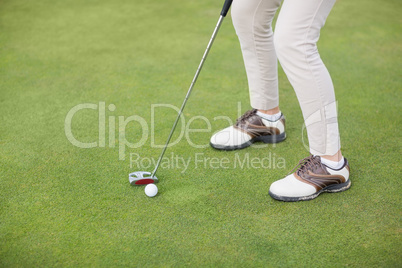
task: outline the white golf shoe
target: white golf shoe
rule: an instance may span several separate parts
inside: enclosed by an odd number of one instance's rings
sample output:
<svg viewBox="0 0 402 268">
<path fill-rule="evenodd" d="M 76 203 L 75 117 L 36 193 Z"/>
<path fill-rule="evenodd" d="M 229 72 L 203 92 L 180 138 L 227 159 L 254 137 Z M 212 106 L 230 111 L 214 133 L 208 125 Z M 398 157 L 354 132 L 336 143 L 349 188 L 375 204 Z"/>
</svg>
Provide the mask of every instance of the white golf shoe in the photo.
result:
<svg viewBox="0 0 402 268">
<path fill-rule="evenodd" d="M 256 114 L 258 110 L 254 109 L 249 111 L 248 111 L 238 119 L 235 125 L 226 128 L 214 134 L 210 140 L 210 144 L 213 148 L 223 150 L 232 150 L 245 148 L 249 146 L 253 143 L 259 141 L 266 143 L 277 143 L 286 139 L 285 126 L 285 118 L 283 114 L 281 116 L 277 121 L 270 121 L 263 118 Z"/>
<path fill-rule="evenodd" d="M 351 187 L 351 182 L 349 178 L 350 168 L 347 159 L 344 157 L 344 165 L 339 169 L 332 169 L 322 164 L 319 156 L 310 155 L 310 156 L 300 161 L 296 168 L 299 167 L 295 173 L 291 174 L 286 177 L 271 184 L 269 191 L 270 196 L 277 200 L 286 201 L 302 201 L 314 199 L 320 194 L 324 192 L 339 192 L 347 190 Z"/>
</svg>

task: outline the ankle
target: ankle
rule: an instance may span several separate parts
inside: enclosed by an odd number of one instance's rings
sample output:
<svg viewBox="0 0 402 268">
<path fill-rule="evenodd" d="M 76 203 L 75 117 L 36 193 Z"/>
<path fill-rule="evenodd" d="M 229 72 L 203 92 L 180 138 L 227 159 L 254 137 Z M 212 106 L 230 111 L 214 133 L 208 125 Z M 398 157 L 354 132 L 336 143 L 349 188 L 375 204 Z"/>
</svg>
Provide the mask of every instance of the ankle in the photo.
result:
<svg viewBox="0 0 402 268">
<path fill-rule="evenodd" d="M 321 163 L 330 168 L 336 170 L 342 168 L 344 165 L 345 161 L 343 157 L 338 161 L 334 161 L 326 159 L 321 157 Z"/>
<path fill-rule="evenodd" d="M 271 115 L 262 113 L 258 111 L 257 112 L 256 114 L 260 117 L 264 119 L 269 121 L 274 122 L 280 119 L 280 118 L 282 114 L 279 110 L 279 113 Z"/>
<path fill-rule="evenodd" d="M 275 107 L 271 109 L 266 110 L 258 109 L 258 112 L 269 115 L 273 115 L 281 112 L 280 111 L 279 106 L 278 105 L 277 107 Z"/>
<path fill-rule="evenodd" d="M 343 158 L 341 151 L 340 149 L 338 152 L 333 155 L 324 155 L 320 156 L 320 157 L 330 161 L 338 162 L 342 160 Z"/>
</svg>

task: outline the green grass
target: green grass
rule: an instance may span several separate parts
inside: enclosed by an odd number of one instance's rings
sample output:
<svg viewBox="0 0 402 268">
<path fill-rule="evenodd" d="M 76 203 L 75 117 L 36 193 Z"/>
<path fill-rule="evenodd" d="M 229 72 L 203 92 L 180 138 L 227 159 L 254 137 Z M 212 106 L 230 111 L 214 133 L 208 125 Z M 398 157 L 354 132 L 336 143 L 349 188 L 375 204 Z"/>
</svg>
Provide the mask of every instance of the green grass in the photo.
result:
<svg viewBox="0 0 402 268">
<path fill-rule="evenodd" d="M 235 152 L 221 152 L 208 148 L 193 148 L 185 138 L 167 151 L 166 157 L 179 156 L 190 160 L 189 167 L 160 168 L 159 194 L 154 198 L 145 197 L 142 187 L 130 187 L 127 174 L 139 168 L 130 166 L 130 153 L 139 154 L 143 159 L 158 158 L 161 149 L 151 147 L 151 136 L 159 144 L 164 144 L 176 114 L 172 109 L 156 108 L 155 133 L 143 131 L 139 122 L 127 124 L 126 139 L 134 143 L 140 141 L 142 134 L 149 133 L 143 147 L 119 149 L 119 117 L 141 116 L 151 128 L 151 104 L 169 104 L 180 106 L 218 18 L 222 1 L 177 1 L 98 1 L 2 0 L 0 6 L 0 267 L 104 266 L 201 266 L 278 267 L 313 266 L 397 267 L 402 265 L 400 181 L 401 125 L 401 4 L 395 0 L 338 1 L 323 30 L 319 44 L 321 55 L 333 77 L 338 101 L 343 152 L 351 164 L 352 189 L 338 194 L 325 194 L 309 202 L 287 203 L 275 201 L 268 196 L 269 185 L 289 172 L 297 162 L 308 154 L 302 143 L 302 116 L 294 93 L 282 70 L 280 74 L 281 108 L 287 116 L 289 138 L 281 144 L 264 148 L 249 148 Z M 211 133 L 229 124 L 223 120 L 213 120 L 217 116 L 228 116 L 234 121 L 240 101 L 242 113 L 249 108 L 246 78 L 238 42 L 229 15 L 224 23 L 185 111 L 186 123 L 195 116 L 203 116 L 211 122 L 211 131 L 190 134 L 191 141 L 199 145 L 207 145 Z M 106 124 L 106 147 L 83 149 L 74 146 L 66 139 L 64 121 L 69 110 L 77 104 L 106 102 L 106 123 L 110 117 L 115 119 L 115 139 L 109 144 L 109 123 Z M 78 112 L 73 119 L 73 134 L 80 142 L 98 141 L 98 113 L 93 109 Z M 272 168 L 233 167 L 234 162 L 247 156 L 258 160 L 267 157 L 285 162 Z M 213 161 L 229 161 L 226 169 L 195 161 L 196 153 Z M 199 119 L 193 121 L 191 128 L 207 128 L 206 123 Z M 107 110 L 109 103 L 117 106 L 114 111 Z"/>
</svg>

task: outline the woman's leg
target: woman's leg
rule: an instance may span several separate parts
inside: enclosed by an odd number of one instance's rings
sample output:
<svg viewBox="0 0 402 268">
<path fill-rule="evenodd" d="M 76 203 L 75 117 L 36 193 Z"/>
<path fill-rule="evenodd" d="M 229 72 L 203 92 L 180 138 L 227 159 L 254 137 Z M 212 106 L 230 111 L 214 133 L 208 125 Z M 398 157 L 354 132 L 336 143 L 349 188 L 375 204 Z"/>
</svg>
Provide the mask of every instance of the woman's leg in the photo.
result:
<svg viewBox="0 0 402 268">
<path fill-rule="evenodd" d="M 324 25 L 327 18 L 336 0 L 285 0 L 277 21 L 275 35 L 275 47 L 280 62 L 297 95 L 305 121 L 309 140 L 310 152 L 315 155 L 336 155 L 340 149 L 340 142 L 337 118 L 337 109 L 333 85 L 331 78 L 327 69 L 321 59 L 317 47 L 317 42 L 319 38 L 321 29 Z"/>
<path fill-rule="evenodd" d="M 286 138 L 285 127 L 285 119 L 279 110 L 277 66 L 277 60 L 273 40 L 273 33 L 271 24 L 277 10 L 280 5 L 281 0 L 234 0 L 232 6 L 232 19 L 237 34 L 239 38 L 249 84 L 250 98 L 251 105 L 254 109 L 245 113 L 242 117 L 238 119 L 235 125 L 224 129 L 214 134 L 211 138 L 210 143 L 213 148 L 224 150 L 229 150 L 245 148 L 258 141 L 266 143 L 276 143 L 282 141 Z"/>
<path fill-rule="evenodd" d="M 348 190 L 351 185 L 349 178 L 349 165 L 346 159 L 342 158 L 340 151 L 340 143 L 337 118 L 337 110 L 333 85 L 329 74 L 319 55 L 316 44 L 327 17 L 336 0 L 285 0 L 278 18 L 274 40 L 278 58 L 296 93 L 302 110 L 308 135 L 311 155 L 299 162 L 296 172 L 271 184 L 269 193 L 273 198 L 284 201 L 297 201 L 315 199 L 321 192 L 338 192 Z"/>
<path fill-rule="evenodd" d="M 250 98 L 251 105 L 254 109 L 265 110 L 273 109 L 279 106 L 278 88 L 277 59 L 273 41 L 272 21 L 278 8 L 282 0 L 233 0 L 231 13 L 234 27 L 238 36 L 240 43 L 249 84 Z"/>
</svg>

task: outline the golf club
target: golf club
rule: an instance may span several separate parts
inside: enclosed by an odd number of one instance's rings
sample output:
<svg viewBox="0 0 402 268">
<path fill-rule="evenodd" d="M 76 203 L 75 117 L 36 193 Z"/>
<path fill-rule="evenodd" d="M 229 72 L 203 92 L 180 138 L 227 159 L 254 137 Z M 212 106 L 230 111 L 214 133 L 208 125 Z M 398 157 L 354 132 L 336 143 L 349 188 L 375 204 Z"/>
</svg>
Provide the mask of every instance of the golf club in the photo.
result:
<svg viewBox="0 0 402 268">
<path fill-rule="evenodd" d="M 209 52 L 217 34 L 221 25 L 229 10 L 233 0 L 225 0 L 219 19 L 209 42 L 199 65 L 185 98 L 183 102 L 180 110 L 171 130 L 166 143 L 156 164 L 155 168 L 152 173 L 143 171 L 137 171 L 129 174 L 129 180 L 131 185 L 144 185 L 158 182 L 156 175 L 162 159 L 168 146 L 170 141 L 178 122 L 187 102 L 195 84 L 203 66 Z"/>
</svg>

